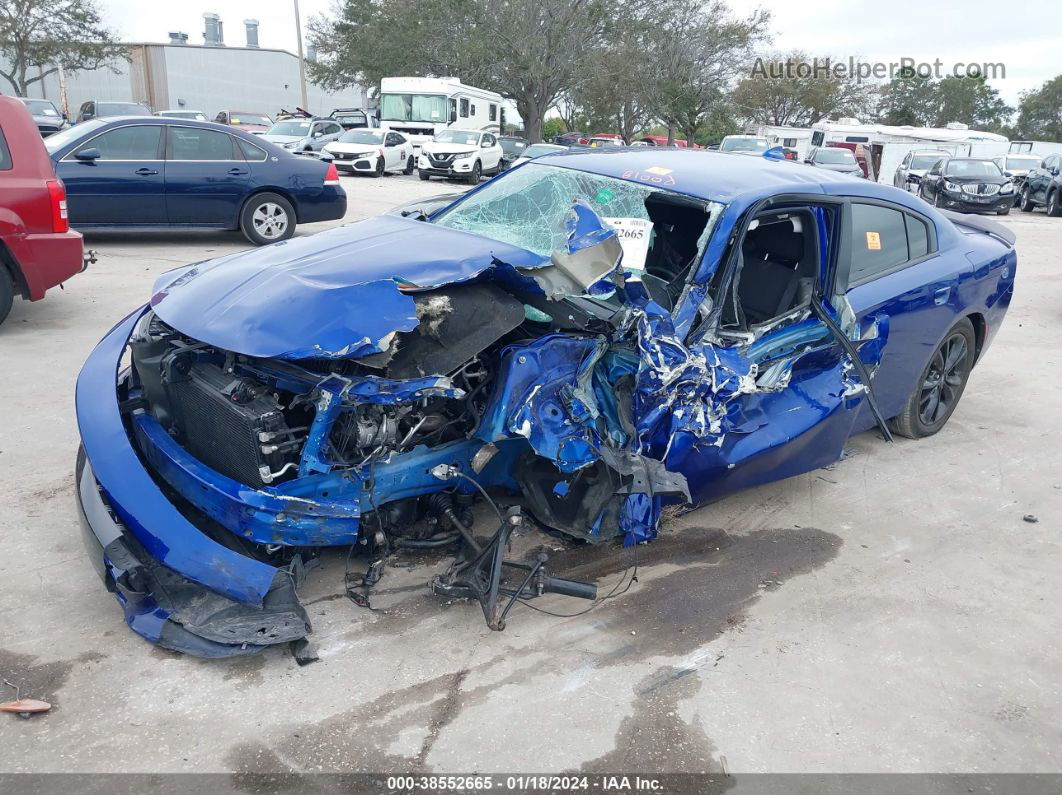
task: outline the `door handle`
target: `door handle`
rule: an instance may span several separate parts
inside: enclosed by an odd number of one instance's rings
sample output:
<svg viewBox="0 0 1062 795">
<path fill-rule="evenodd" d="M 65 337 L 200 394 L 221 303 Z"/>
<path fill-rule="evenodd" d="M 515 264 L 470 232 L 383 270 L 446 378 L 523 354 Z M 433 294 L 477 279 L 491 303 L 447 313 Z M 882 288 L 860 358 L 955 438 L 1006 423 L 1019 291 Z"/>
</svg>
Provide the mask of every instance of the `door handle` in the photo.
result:
<svg viewBox="0 0 1062 795">
<path fill-rule="evenodd" d="M 228 171 L 228 174 L 235 176 L 240 176 L 245 175 L 248 173 L 246 170 L 238 168 L 233 168 Z"/>
<path fill-rule="evenodd" d="M 133 173 L 143 176 L 151 176 L 158 175 L 159 172 L 156 170 L 143 167 L 138 169 Z"/>
<path fill-rule="evenodd" d="M 952 287 L 948 286 L 937 289 L 934 294 L 934 301 L 935 305 L 940 306 L 944 305 L 948 302 L 951 292 Z"/>
</svg>

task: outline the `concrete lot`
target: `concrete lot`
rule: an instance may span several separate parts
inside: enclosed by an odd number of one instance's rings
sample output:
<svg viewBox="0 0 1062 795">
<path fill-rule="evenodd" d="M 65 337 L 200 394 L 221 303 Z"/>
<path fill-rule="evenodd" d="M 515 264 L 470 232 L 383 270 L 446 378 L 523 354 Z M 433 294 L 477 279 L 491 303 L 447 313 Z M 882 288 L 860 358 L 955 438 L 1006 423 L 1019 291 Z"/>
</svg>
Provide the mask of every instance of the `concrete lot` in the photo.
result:
<svg viewBox="0 0 1062 795">
<path fill-rule="evenodd" d="M 825 470 L 753 490 L 670 521 L 658 542 L 639 550 L 639 581 L 625 594 L 578 618 L 555 618 L 518 607 L 504 633 L 488 632 L 476 605 L 438 601 L 423 586 L 442 559 L 404 558 L 388 570 L 370 612 L 343 598 L 343 558 L 332 554 L 303 588 L 322 660 L 303 669 L 279 649 L 237 661 L 205 662 L 157 650 L 132 634 L 85 558 L 77 526 L 71 476 L 77 440 L 71 397 L 78 369 L 98 337 L 145 298 L 160 271 L 246 246 L 236 234 L 94 235 L 87 242 L 101 253 L 99 263 L 38 304 L 18 303 L 0 334 L 0 540 L 0 674 L 56 705 L 51 713 L 26 722 L 0 714 L 0 771 L 615 771 L 869 772 L 1062 771 L 1062 388 L 1059 340 L 1062 336 L 1062 221 L 1039 213 L 1003 219 L 1018 233 L 1019 281 L 1011 312 L 946 429 L 932 439 L 887 445 L 871 432 L 851 440 L 846 459 Z M 374 180 L 346 177 L 351 219 L 369 216 L 413 197 L 447 191 L 448 185 L 401 177 Z M 629 553 L 617 550 L 569 570 L 610 590 L 625 568 Z M 541 606 L 568 613 L 585 606 L 551 596 Z"/>
</svg>

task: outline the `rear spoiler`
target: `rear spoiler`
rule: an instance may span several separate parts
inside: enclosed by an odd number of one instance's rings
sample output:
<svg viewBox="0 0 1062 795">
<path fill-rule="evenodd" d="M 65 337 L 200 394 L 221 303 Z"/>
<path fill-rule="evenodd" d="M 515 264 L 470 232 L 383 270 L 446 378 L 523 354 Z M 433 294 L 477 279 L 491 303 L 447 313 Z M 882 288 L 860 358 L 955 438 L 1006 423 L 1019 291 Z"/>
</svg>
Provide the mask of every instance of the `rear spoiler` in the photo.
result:
<svg viewBox="0 0 1062 795">
<path fill-rule="evenodd" d="M 977 215 L 959 213 L 947 210 L 938 210 L 956 225 L 982 232 L 998 239 L 1012 249 L 1017 238 L 1014 232 L 1002 224 Z"/>
</svg>

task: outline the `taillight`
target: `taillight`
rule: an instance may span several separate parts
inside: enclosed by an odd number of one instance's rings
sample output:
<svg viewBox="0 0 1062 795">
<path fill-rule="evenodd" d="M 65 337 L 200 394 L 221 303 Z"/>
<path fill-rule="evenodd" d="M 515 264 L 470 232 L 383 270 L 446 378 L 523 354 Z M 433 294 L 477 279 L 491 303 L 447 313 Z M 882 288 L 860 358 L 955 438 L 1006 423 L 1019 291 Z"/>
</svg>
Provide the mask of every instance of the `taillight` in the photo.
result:
<svg viewBox="0 0 1062 795">
<path fill-rule="evenodd" d="M 324 179 L 324 185 L 339 185 L 340 183 L 338 172 L 335 165 L 332 163 L 328 163 L 327 170 Z"/>
<path fill-rule="evenodd" d="M 52 211 L 52 232 L 57 233 L 66 233 L 69 229 L 66 189 L 61 180 L 48 180 L 47 185 Z"/>
</svg>

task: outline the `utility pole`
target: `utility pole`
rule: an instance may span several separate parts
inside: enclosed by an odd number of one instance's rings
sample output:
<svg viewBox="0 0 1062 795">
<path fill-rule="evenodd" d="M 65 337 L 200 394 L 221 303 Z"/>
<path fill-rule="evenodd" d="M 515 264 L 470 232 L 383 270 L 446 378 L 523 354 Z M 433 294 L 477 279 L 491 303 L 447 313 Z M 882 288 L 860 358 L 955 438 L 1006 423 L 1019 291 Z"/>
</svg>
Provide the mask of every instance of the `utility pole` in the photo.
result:
<svg viewBox="0 0 1062 795">
<path fill-rule="evenodd" d="M 297 39 L 300 84 L 301 94 L 301 108 L 308 110 L 308 103 L 305 70 L 304 52 L 301 28 L 301 23 L 298 0 L 294 0 L 294 5 Z"/>
</svg>

